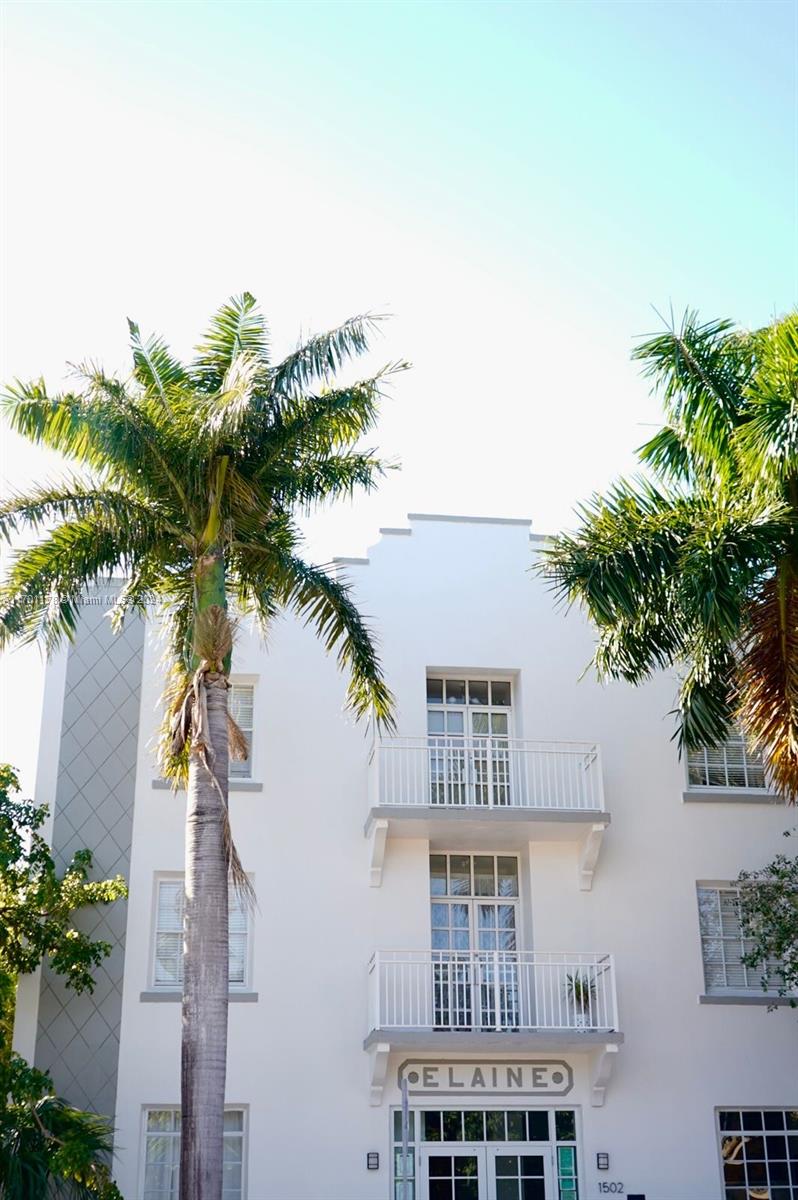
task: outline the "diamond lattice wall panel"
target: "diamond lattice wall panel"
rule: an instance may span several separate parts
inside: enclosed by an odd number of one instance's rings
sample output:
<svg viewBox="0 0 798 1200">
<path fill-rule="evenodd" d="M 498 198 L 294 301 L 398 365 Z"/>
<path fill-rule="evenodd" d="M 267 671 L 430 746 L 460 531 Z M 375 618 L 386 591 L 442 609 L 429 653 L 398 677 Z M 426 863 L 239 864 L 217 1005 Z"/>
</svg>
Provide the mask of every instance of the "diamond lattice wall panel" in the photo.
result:
<svg viewBox="0 0 798 1200">
<path fill-rule="evenodd" d="M 53 855 L 62 870 L 77 849 L 88 848 L 94 853 L 94 879 L 129 874 L 143 646 L 143 621 L 131 618 L 121 633 L 113 637 L 103 607 L 88 605 L 83 608 L 75 642 L 69 649 L 61 730 L 43 730 L 43 736 L 59 736 L 59 767 L 53 827 Z M 107 908 L 99 907 L 80 914 L 77 924 L 95 938 L 110 942 L 114 950 L 97 971 L 95 993 L 78 996 L 65 987 L 61 979 L 46 966 L 42 973 L 35 1065 L 51 1074 L 58 1093 L 75 1105 L 113 1117 L 115 1109 L 124 955 L 126 905 L 119 901 Z"/>
</svg>

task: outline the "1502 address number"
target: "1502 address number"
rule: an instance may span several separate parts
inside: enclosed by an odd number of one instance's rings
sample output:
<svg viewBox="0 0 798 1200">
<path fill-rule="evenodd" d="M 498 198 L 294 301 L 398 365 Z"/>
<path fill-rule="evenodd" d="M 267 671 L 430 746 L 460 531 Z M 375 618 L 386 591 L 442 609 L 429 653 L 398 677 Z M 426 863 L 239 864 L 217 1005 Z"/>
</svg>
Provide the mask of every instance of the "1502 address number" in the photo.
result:
<svg viewBox="0 0 798 1200">
<path fill-rule="evenodd" d="M 602 1181 L 598 1183 L 598 1189 L 601 1194 L 624 1194 L 625 1190 L 624 1184 L 621 1182 L 612 1182 Z"/>
</svg>

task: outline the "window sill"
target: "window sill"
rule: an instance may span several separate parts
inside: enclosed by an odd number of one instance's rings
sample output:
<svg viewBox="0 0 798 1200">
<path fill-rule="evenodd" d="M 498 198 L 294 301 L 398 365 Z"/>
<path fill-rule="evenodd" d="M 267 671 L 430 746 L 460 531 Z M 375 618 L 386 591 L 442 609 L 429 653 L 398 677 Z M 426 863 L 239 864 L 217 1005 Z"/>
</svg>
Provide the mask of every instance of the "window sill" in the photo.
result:
<svg viewBox="0 0 798 1200">
<path fill-rule="evenodd" d="M 263 792 L 263 784 L 252 780 L 236 779 L 234 780 L 229 780 L 228 787 L 230 792 Z M 158 790 L 172 790 L 172 784 L 170 780 L 164 779 L 152 779 L 152 788 Z"/>
<path fill-rule="evenodd" d="M 782 1007 L 790 1006 L 790 998 L 761 992 L 734 992 L 722 993 L 701 994 L 698 997 L 698 1004 L 703 1005 L 729 1005 Z"/>
<path fill-rule="evenodd" d="M 709 787 L 693 787 L 684 791 L 682 797 L 684 803 L 740 803 L 751 804 L 784 805 L 784 799 L 775 793 L 758 789 Z"/>
<path fill-rule="evenodd" d="M 140 993 L 140 1002 L 147 1003 L 182 1003 L 182 992 L 177 991 L 159 990 L 152 989 Z M 228 1003 L 254 1003 L 258 1002 L 259 997 L 257 992 L 245 991 L 229 991 L 228 996 Z"/>
</svg>

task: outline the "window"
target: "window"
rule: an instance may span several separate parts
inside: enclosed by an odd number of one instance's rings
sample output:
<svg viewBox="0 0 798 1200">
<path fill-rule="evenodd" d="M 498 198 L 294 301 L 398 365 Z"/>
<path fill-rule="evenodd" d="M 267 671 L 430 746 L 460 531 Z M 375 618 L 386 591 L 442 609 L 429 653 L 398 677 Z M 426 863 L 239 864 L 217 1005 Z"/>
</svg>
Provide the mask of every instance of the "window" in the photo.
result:
<svg viewBox="0 0 798 1200">
<path fill-rule="evenodd" d="M 451 679 L 428 677 L 427 682 L 427 729 L 429 752 L 430 798 L 432 804 L 459 805 L 507 805 L 512 803 L 510 771 L 509 738 L 511 731 L 511 684 L 508 680 Z"/>
<path fill-rule="evenodd" d="M 710 993 L 745 990 L 762 991 L 762 971 L 745 965 L 742 958 L 753 950 L 753 943 L 745 937 L 741 928 L 739 908 L 739 890 L 736 886 L 698 885 L 699 920 L 706 991 Z"/>
<path fill-rule="evenodd" d="M 147 1109 L 145 1116 L 144 1182 L 143 1200 L 177 1200 L 178 1194 L 180 1143 L 180 1110 L 175 1108 Z M 224 1115 L 223 1162 L 223 1200 L 243 1200 L 244 1132 L 244 1112 L 240 1109 L 227 1109 Z"/>
<path fill-rule="evenodd" d="M 153 987 L 177 991 L 182 985 L 184 887 L 182 878 L 158 880 L 153 977 Z M 229 894 L 229 983 L 231 988 L 243 988 L 247 985 L 248 949 L 248 910 L 232 887 Z"/>
<path fill-rule="evenodd" d="M 228 774 L 230 779 L 248 779 L 252 777 L 252 757 L 254 714 L 254 684 L 233 684 L 230 688 L 228 694 L 228 711 L 245 736 L 249 749 L 248 759 L 242 761 L 230 760 Z"/>
<path fill-rule="evenodd" d="M 770 1200 L 798 1200 L 798 1110 L 724 1110 L 718 1111 L 718 1127 L 725 1200 L 749 1200 L 753 1197 L 766 1197 Z"/>
<path fill-rule="evenodd" d="M 766 786 L 762 756 L 748 747 L 741 733 L 735 732 L 724 742 L 714 747 L 706 747 L 688 752 L 688 777 L 690 785 L 698 787 L 743 788 L 765 790 Z"/>
<path fill-rule="evenodd" d="M 445 1029 L 483 1029 L 514 1028 L 519 1025 L 521 997 L 517 967 L 519 871 L 516 856 L 487 854 L 434 854 L 430 856 L 431 946 L 433 953 L 433 1003 L 435 1028 Z"/>
</svg>

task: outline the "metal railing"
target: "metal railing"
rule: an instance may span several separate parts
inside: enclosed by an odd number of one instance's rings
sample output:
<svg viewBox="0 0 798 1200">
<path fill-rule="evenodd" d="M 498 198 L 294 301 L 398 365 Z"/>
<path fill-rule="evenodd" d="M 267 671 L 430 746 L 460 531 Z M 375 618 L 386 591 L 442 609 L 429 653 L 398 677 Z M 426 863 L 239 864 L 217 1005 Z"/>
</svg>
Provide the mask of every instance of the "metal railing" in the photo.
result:
<svg viewBox="0 0 798 1200">
<path fill-rule="evenodd" d="M 609 1032 L 618 1030 L 617 1002 L 613 956 L 588 953 L 554 953 L 515 951 L 391 951 L 376 951 L 369 963 L 369 1012 L 370 1030 L 463 1031 L 584 1031 Z"/>
<path fill-rule="evenodd" d="M 599 746 L 593 743 L 529 741 L 495 737 L 463 737 L 433 735 L 421 737 L 383 737 L 373 743 L 370 759 L 370 805 L 515 808 L 599 811 L 603 809 L 603 786 Z"/>
</svg>

